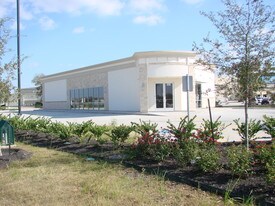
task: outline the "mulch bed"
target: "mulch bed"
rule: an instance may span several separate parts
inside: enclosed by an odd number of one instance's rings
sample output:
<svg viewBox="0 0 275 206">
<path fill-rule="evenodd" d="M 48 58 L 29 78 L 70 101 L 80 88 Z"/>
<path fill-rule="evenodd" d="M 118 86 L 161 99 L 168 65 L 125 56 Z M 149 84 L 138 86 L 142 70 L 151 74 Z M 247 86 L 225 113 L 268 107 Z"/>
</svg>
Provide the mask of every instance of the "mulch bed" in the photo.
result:
<svg viewBox="0 0 275 206">
<path fill-rule="evenodd" d="M 183 183 L 224 196 L 227 191 L 231 190 L 230 196 L 239 199 L 253 197 L 258 205 L 275 205 L 275 186 L 272 184 L 267 184 L 265 180 L 264 170 L 256 165 L 253 169 L 253 173 L 249 177 L 243 178 L 238 178 L 231 175 L 228 170 L 223 169 L 214 173 L 202 173 L 192 166 L 186 167 L 181 167 L 172 159 L 161 162 L 148 159 L 131 160 L 127 160 L 121 149 L 117 149 L 112 143 L 108 143 L 100 145 L 96 142 L 91 141 L 89 144 L 81 144 L 73 139 L 68 141 L 55 138 L 47 134 L 25 131 L 17 131 L 15 135 L 17 140 L 32 145 L 42 147 L 54 148 L 58 150 L 68 152 L 87 157 L 92 157 L 96 159 L 104 160 L 110 162 L 122 162 L 125 166 L 132 167 L 140 171 L 146 172 L 157 175 L 161 175 L 170 180 Z M 29 156 L 28 155 L 25 151 L 25 156 Z"/>
<path fill-rule="evenodd" d="M 17 148 L 11 148 L 9 151 L 9 148 L 2 148 L 2 156 L 0 156 L 0 169 L 7 168 L 10 163 L 11 162 L 17 160 L 22 160 L 30 158 L 32 154 L 31 153 L 21 149 Z"/>
</svg>

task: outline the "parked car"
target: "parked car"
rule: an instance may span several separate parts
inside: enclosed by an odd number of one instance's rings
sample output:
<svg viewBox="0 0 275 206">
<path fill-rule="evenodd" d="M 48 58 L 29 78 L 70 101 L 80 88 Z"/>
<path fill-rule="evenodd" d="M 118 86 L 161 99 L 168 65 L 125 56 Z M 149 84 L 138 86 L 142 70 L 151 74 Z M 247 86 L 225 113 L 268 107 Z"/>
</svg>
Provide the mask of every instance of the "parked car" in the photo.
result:
<svg viewBox="0 0 275 206">
<path fill-rule="evenodd" d="M 262 105 L 269 104 L 270 102 L 269 98 L 265 97 L 264 97 L 261 102 Z"/>
<path fill-rule="evenodd" d="M 269 97 L 263 96 L 257 96 L 256 95 L 255 100 L 256 105 L 259 105 L 270 104 L 271 101 Z"/>
<path fill-rule="evenodd" d="M 263 97 L 259 96 L 257 96 L 256 95 L 255 100 L 256 105 L 261 105 L 262 103 Z"/>
</svg>

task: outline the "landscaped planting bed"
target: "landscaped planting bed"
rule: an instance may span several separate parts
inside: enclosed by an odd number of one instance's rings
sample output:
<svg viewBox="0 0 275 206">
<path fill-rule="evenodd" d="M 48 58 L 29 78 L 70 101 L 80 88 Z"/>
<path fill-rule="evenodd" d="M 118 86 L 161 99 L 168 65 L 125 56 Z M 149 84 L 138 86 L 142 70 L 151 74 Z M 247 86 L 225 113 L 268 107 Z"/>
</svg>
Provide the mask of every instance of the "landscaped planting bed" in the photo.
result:
<svg viewBox="0 0 275 206">
<path fill-rule="evenodd" d="M 16 136 L 16 140 L 37 146 L 54 148 L 58 150 L 74 153 L 88 158 L 101 159 L 116 163 L 122 163 L 126 166 L 135 168 L 140 171 L 162 176 L 170 180 L 187 184 L 209 191 L 216 193 L 226 198 L 233 197 L 242 202 L 255 202 L 260 205 L 275 205 L 275 191 L 274 182 L 275 178 L 274 163 L 275 151 L 274 138 L 270 141 L 262 142 L 250 141 L 250 146 L 248 151 L 242 142 L 234 143 L 218 143 L 217 140 L 222 137 L 222 130 L 225 126 L 218 119 L 212 124 L 210 130 L 210 122 L 205 120 L 201 128 L 196 128 L 192 119 L 183 118 L 178 126 L 168 123 L 167 129 L 160 131 L 156 129 L 156 124 L 145 122 L 133 123 L 131 128 L 124 125 L 118 126 L 99 126 L 91 122 L 84 123 L 80 125 L 58 125 L 59 130 L 53 127 L 57 125 L 47 124 L 52 129 L 48 132 L 46 126 L 36 124 L 35 129 L 32 130 L 26 126 L 17 129 Z M 274 118 L 270 118 L 266 117 L 264 124 L 267 131 L 272 135 L 274 131 Z M 124 143 L 132 130 L 137 136 L 135 140 L 131 143 Z M 252 121 L 250 128 L 259 128 L 258 122 Z M 242 125 L 239 123 L 239 134 L 243 131 Z M 16 125 L 14 119 L 10 121 Z M 43 122 L 40 118 L 37 122 Z M 59 133 L 53 133 L 53 131 L 59 131 Z M 25 120 L 23 124 L 30 120 Z M 251 137 L 255 134 L 251 133 Z"/>
</svg>

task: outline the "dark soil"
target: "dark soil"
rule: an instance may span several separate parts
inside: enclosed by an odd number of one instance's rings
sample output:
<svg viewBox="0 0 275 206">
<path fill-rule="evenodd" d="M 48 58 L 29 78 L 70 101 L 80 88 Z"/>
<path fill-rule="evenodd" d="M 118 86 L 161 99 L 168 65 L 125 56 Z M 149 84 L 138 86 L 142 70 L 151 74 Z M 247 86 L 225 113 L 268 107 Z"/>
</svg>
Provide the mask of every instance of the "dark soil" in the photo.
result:
<svg viewBox="0 0 275 206">
<path fill-rule="evenodd" d="M 161 162 L 159 162 L 149 159 L 140 159 L 128 160 L 122 151 L 130 145 L 125 145 L 121 148 L 116 147 L 111 143 L 99 144 L 93 140 L 88 144 L 80 144 L 77 140 L 72 138 L 70 141 L 59 139 L 46 134 L 26 131 L 17 131 L 15 136 L 16 136 L 17 141 L 21 141 L 35 146 L 53 148 L 55 149 L 72 153 L 86 157 L 92 157 L 96 159 L 102 159 L 109 162 L 121 162 L 128 167 L 132 167 L 140 171 L 147 172 L 152 174 L 164 176 L 169 180 L 183 183 L 224 196 L 226 192 L 230 192 L 231 197 L 235 197 L 242 200 L 253 197 L 257 204 L 258 205 L 275 205 L 275 186 L 272 184 L 267 184 L 265 177 L 265 171 L 259 165 L 255 165 L 249 176 L 244 178 L 233 177 L 228 170 L 224 169 L 214 173 L 203 173 L 199 171 L 192 165 L 185 167 L 180 166 L 172 159 Z M 0 158 L 0 168 L 2 164 L 2 160 Z M 22 157 L 29 155 L 26 153 Z M 17 152 L 20 158 L 20 152 Z M 7 161 L 12 161 L 12 159 Z"/>
<path fill-rule="evenodd" d="M 15 148 L 10 148 L 12 149 L 6 148 L 2 149 L 2 156 L 0 156 L 0 169 L 2 169 L 8 167 L 9 163 L 16 160 L 22 160 L 27 159 L 31 157 L 31 153 L 28 152 L 21 149 Z"/>
</svg>

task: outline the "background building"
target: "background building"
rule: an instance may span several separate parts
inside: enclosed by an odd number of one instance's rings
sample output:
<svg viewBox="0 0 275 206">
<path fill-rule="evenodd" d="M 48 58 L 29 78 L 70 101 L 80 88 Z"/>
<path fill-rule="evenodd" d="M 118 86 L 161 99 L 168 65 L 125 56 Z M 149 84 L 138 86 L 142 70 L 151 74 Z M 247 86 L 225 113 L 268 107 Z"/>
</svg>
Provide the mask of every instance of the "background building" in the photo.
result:
<svg viewBox="0 0 275 206">
<path fill-rule="evenodd" d="M 190 109 L 194 110 L 198 107 L 207 107 L 207 99 L 209 98 L 213 107 L 215 104 L 215 98 L 214 71 L 207 70 L 195 63 L 196 55 L 194 52 L 184 51 L 157 51 L 153 52 L 137 52 L 133 56 L 126 58 L 95 65 L 73 70 L 46 76 L 41 79 L 43 87 L 43 107 L 46 109 L 75 109 L 121 111 L 151 112 L 154 111 L 180 111 L 187 110 L 187 92 L 183 90 L 183 76 L 187 75 L 192 76 L 193 81 L 191 86 L 193 90 L 189 92 L 190 100 Z"/>
<path fill-rule="evenodd" d="M 36 102 L 41 102 L 41 97 L 38 97 L 37 95 L 37 91 L 35 87 L 31 87 L 33 88 L 22 88 L 21 91 L 21 106 L 34 106 Z M 12 107 L 17 107 L 18 105 L 17 94 L 12 94 L 10 98 L 9 99 L 9 103 L 8 101 L 7 106 Z"/>
</svg>

